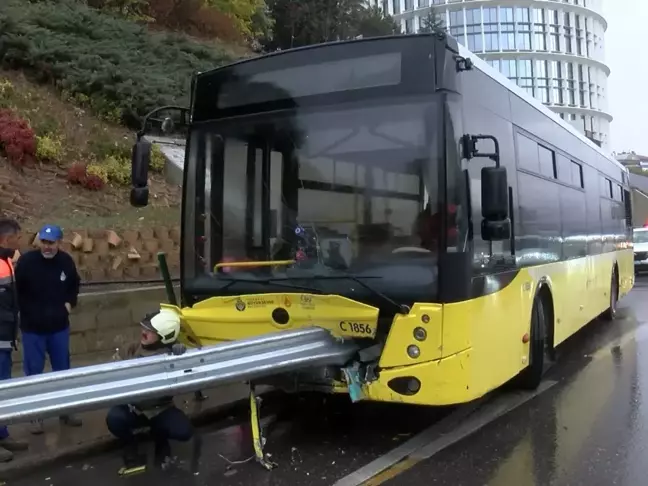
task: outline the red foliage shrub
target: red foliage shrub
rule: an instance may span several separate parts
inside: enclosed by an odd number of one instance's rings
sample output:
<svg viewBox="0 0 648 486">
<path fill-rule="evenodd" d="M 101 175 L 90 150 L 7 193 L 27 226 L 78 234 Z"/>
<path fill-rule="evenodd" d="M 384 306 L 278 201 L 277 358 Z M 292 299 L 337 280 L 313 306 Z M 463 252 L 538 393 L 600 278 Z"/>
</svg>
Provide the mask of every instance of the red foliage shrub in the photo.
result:
<svg viewBox="0 0 648 486">
<path fill-rule="evenodd" d="M 97 191 L 103 189 L 106 183 L 98 176 L 94 174 L 88 174 L 86 164 L 78 162 L 70 166 L 67 173 L 67 181 L 71 184 L 81 185 L 85 189 Z"/>
<path fill-rule="evenodd" d="M 86 170 L 86 164 L 80 163 L 75 163 L 69 167 L 67 175 L 67 181 L 72 184 L 83 184 L 88 176 Z"/>
<path fill-rule="evenodd" d="M 87 174 L 85 178 L 81 183 L 81 184 L 85 189 L 98 191 L 104 187 L 104 181 L 98 176 L 94 174 Z"/>
<path fill-rule="evenodd" d="M 36 149 L 36 140 L 34 132 L 27 121 L 16 115 L 12 110 L 6 109 L 0 110 L 0 149 L 15 167 L 22 167 L 34 162 Z"/>
</svg>

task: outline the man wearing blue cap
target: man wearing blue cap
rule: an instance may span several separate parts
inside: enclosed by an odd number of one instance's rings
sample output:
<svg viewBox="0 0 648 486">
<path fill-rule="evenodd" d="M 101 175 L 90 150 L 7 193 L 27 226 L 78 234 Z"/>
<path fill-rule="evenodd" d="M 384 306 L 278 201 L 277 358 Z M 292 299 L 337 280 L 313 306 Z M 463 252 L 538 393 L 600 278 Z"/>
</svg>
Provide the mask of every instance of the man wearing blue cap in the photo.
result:
<svg viewBox="0 0 648 486">
<path fill-rule="evenodd" d="M 80 279 L 74 262 L 71 256 L 59 248 L 63 233 L 60 227 L 53 225 L 45 225 L 39 232 L 40 249 L 30 251 L 21 256 L 16 266 L 15 274 L 21 318 L 20 326 L 22 333 L 23 355 L 23 366 L 25 375 L 42 374 L 47 353 L 53 371 L 70 369 L 70 356 L 69 349 L 70 329 L 69 314 L 76 305 L 79 291 Z M 81 426 L 81 421 L 77 417 L 68 415 L 60 418 L 62 424 L 73 426 Z M 32 422 L 32 433 L 39 434 L 43 432 L 42 421 Z"/>
</svg>

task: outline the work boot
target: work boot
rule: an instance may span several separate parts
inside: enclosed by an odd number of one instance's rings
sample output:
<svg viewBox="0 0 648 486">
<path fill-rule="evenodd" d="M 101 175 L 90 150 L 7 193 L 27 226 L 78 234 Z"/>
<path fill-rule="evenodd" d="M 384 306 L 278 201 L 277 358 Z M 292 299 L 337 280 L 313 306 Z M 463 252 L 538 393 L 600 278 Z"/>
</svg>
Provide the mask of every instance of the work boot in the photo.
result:
<svg viewBox="0 0 648 486">
<path fill-rule="evenodd" d="M 32 421 L 30 423 L 29 430 L 31 434 L 36 435 L 40 435 L 44 433 L 43 421 L 39 419 L 38 420 Z"/>
<path fill-rule="evenodd" d="M 1 447 L 0 448 L 0 462 L 4 463 L 12 461 L 14 456 L 12 452 L 8 450 Z"/>
<path fill-rule="evenodd" d="M 60 423 L 67 426 L 72 427 L 78 427 L 82 426 L 82 420 L 76 416 L 74 415 L 66 415 L 60 417 Z"/>
<path fill-rule="evenodd" d="M 0 439 L 0 448 L 3 448 L 9 451 L 15 452 L 24 451 L 28 450 L 29 444 L 25 441 L 21 441 L 8 437 L 4 439 Z"/>
<path fill-rule="evenodd" d="M 123 457 L 124 467 L 127 470 L 147 465 L 146 464 L 146 456 L 138 452 L 137 444 L 130 444 L 124 447 Z"/>
<path fill-rule="evenodd" d="M 166 440 L 155 440 L 155 453 L 154 458 L 156 466 L 162 468 L 163 470 L 168 468 L 172 462 L 170 443 Z"/>
</svg>

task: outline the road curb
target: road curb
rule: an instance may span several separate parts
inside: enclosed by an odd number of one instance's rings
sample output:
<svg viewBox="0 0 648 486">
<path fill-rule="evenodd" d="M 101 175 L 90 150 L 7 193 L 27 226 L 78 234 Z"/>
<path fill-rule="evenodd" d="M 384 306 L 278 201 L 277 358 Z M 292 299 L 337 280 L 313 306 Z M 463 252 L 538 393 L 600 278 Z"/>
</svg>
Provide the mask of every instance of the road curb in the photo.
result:
<svg viewBox="0 0 648 486">
<path fill-rule="evenodd" d="M 110 435 L 100 437 L 74 445 L 57 449 L 56 452 L 35 455 L 22 457 L 19 452 L 14 460 L 1 466 L 0 475 L 0 480 L 4 481 L 23 476 L 26 470 L 32 473 L 44 468 L 55 466 L 67 462 L 97 455 L 119 449 L 119 443 Z M 190 416 L 192 424 L 197 428 L 222 422 L 234 416 L 245 415 L 249 408 L 249 398 L 245 397 L 198 412 Z M 281 393 L 275 390 L 271 390 L 260 394 L 266 400 Z"/>
</svg>

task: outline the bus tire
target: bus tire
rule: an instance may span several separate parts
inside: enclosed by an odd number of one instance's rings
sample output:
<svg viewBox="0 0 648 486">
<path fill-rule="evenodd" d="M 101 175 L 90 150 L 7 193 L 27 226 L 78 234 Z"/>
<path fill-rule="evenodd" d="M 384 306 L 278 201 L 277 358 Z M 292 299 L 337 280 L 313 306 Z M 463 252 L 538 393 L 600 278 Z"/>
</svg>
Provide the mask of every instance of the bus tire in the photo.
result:
<svg viewBox="0 0 648 486">
<path fill-rule="evenodd" d="M 610 322 L 615 320 L 617 316 L 617 312 L 619 289 L 619 284 L 618 273 L 616 265 L 613 270 L 611 278 L 610 291 L 610 301 L 608 309 L 602 314 L 603 319 Z"/>
<path fill-rule="evenodd" d="M 529 356 L 529 366 L 523 370 L 518 377 L 519 387 L 526 390 L 535 390 L 540 385 L 545 369 L 545 365 L 549 363 L 550 358 L 548 350 L 547 340 L 549 323 L 549 312 L 547 299 L 543 299 L 541 292 L 535 297 L 532 310 L 531 321 Z"/>
</svg>

